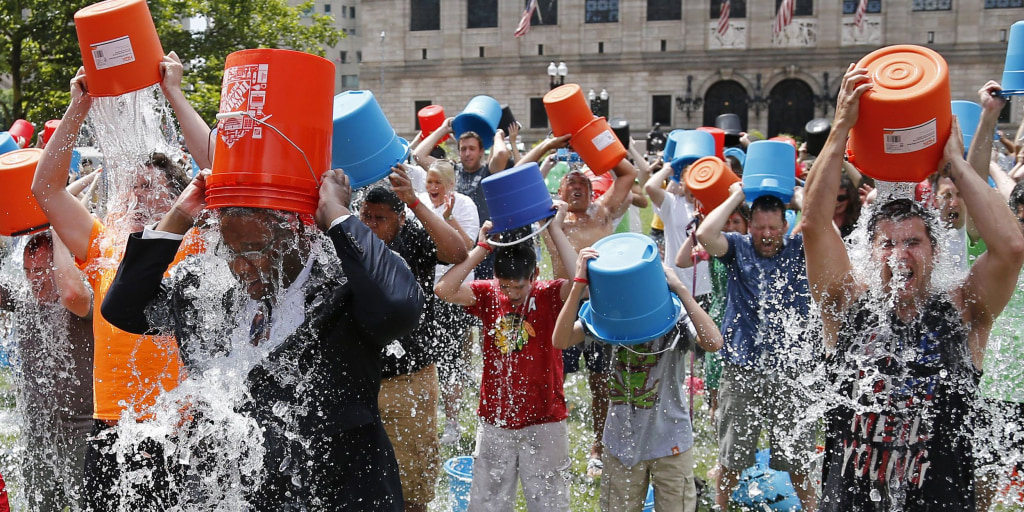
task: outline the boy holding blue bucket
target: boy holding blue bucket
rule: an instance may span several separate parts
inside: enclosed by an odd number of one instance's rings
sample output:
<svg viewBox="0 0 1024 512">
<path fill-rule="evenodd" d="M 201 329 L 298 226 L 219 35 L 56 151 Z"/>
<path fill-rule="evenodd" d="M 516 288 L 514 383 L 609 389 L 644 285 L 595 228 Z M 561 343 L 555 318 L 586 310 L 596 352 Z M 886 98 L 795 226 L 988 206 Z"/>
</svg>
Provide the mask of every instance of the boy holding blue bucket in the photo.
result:
<svg viewBox="0 0 1024 512">
<path fill-rule="evenodd" d="M 562 353 L 551 344 L 555 320 L 569 292 L 572 282 L 564 279 L 538 280 L 536 253 L 530 244 L 522 244 L 493 248 L 486 237 L 492 226 L 489 220 L 480 229 L 477 245 L 465 260 L 448 270 L 435 287 L 435 292 L 442 300 L 464 306 L 466 311 L 483 321 L 483 369 L 478 414 L 480 421 L 470 494 L 469 511 L 512 510 L 516 496 L 517 481 L 521 481 L 529 511 L 569 511 L 569 492 L 566 474 L 570 463 L 568 453 L 567 414 L 563 390 Z M 561 228 L 567 211 L 566 203 L 555 201 L 558 211 L 548 229 L 566 268 L 570 268 L 577 256 Z M 493 251 L 495 279 L 463 282 L 470 272 Z"/>
<path fill-rule="evenodd" d="M 668 332 L 649 341 L 626 346 L 630 341 L 615 341 L 613 362 L 615 366 L 611 381 L 610 402 L 604 433 L 604 468 L 600 502 L 602 511 L 639 511 L 643 508 L 649 484 L 653 481 L 658 512 L 679 512 L 695 510 L 697 502 L 693 468 L 693 437 L 685 385 L 685 349 L 692 340 L 710 353 L 722 348 L 723 339 L 715 324 L 672 270 L 664 267 L 669 289 L 679 297 L 687 314 L 677 318 Z M 588 287 L 588 262 L 600 257 L 596 249 L 589 247 L 581 250 L 572 287 L 556 323 L 553 340 L 556 347 L 564 349 L 583 341 L 587 330 L 579 319 L 579 305 Z"/>
</svg>

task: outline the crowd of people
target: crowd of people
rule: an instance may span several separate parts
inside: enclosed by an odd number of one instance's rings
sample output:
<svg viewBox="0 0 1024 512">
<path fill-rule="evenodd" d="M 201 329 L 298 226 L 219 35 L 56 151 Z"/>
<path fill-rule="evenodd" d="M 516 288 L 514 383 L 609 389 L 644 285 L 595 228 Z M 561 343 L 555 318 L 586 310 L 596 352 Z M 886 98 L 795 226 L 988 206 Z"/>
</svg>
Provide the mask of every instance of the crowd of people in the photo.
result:
<svg viewBox="0 0 1024 512">
<path fill-rule="evenodd" d="M 214 155 L 211 129 L 182 95 L 182 64 L 172 51 L 161 64 L 161 90 L 173 110 L 197 174 L 164 153 L 147 151 L 145 158 L 99 210 L 94 197 L 97 172 L 69 181 L 72 150 L 94 102 L 83 70 L 71 80 L 71 103 L 38 163 L 31 189 L 52 226 L 20 243 L 27 290 L 0 286 L 0 307 L 14 312 L 27 422 L 20 491 L 30 510 L 183 510 L 217 494 L 187 490 L 230 485 L 227 480 L 205 479 L 203 462 L 191 463 L 168 442 L 125 443 L 130 427 L 153 421 L 160 398 L 229 358 L 248 358 L 236 412 L 254 423 L 262 461 L 260 474 L 239 476 L 243 500 L 227 507 L 254 510 L 429 510 L 440 474 L 442 446 L 464 441 L 460 414 L 465 387 L 479 389 L 469 511 L 512 511 L 520 487 L 528 510 L 570 510 L 570 451 L 565 376 L 586 366 L 592 418 L 587 474 L 600 479 L 601 510 L 640 511 L 652 484 L 658 512 L 697 510 L 697 477 L 707 477 L 715 509 L 726 510 L 763 444 L 770 445 L 770 468 L 787 474 L 803 511 L 992 510 L 1001 484 L 1024 459 L 1024 375 L 1018 362 L 1024 351 L 1024 130 L 992 140 L 1005 101 L 990 81 L 977 92 L 982 111 L 978 127 L 952 126 L 936 171 L 906 198 L 867 177 L 844 158 L 863 95 L 872 87 L 865 70 L 850 66 L 844 77 L 827 141 L 797 153 L 800 176 L 792 199 L 760 194 L 749 205 L 741 182 L 704 215 L 671 156 L 626 140 L 628 155 L 603 177 L 557 158 L 570 136 L 548 137 L 520 154 L 518 124 L 499 127 L 488 145 L 475 131 L 456 134 L 457 158 L 449 159 L 440 141 L 455 133 L 450 119 L 434 132 L 414 138 L 409 158 L 378 183 L 353 191 L 343 168 L 323 173 L 315 214 L 241 206 L 209 208 L 205 193 Z M 598 241 L 630 227 L 630 209 L 649 205 L 656 216 L 648 231 L 660 247 L 667 286 L 683 305 L 681 317 L 668 333 L 632 346 L 609 343 L 578 319 Z M 524 230 L 495 235 L 482 185 L 483 179 L 533 162 L 558 184 L 551 221 L 539 242 L 509 243 Z M 716 465 L 705 475 L 695 475 L 695 423 L 709 422 L 717 439 Z M 177 412 L 174 437 L 216 419 L 191 395 Z M 756 134 L 728 132 L 728 165 L 742 177 L 744 152 Z M 697 377 L 706 387 L 706 408 L 693 407 Z M 218 268 L 234 277 L 230 287 L 217 284 Z M 964 148 L 959 128 L 974 130 L 970 148 Z M 550 254 L 550 274 L 541 275 L 542 252 Z M 476 343 L 483 367 L 472 366 Z M 217 454 L 194 453 L 201 462 Z"/>
</svg>

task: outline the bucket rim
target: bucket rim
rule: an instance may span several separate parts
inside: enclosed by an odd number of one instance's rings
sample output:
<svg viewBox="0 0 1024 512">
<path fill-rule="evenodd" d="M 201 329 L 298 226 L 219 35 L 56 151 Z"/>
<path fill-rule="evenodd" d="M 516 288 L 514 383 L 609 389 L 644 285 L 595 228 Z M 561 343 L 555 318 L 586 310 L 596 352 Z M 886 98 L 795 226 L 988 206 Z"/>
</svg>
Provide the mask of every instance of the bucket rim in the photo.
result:
<svg viewBox="0 0 1024 512">
<path fill-rule="evenodd" d="M 578 317 L 584 325 L 585 329 L 589 330 L 598 340 L 615 345 L 633 345 L 646 342 L 667 334 L 676 324 L 682 316 L 683 308 L 682 302 L 676 294 L 670 291 L 671 304 L 674 309 L 673 316 L 662 325 L 656 326 L 656 332 L 631 336 L 616 336 L 600 330 L 593 324 L 593 310 L 590 299 L 586 301 L 580 309 Z"/>
<path fill-rule="evenodd" d="M 472 473 L 467 473 L 457 470 L 454 466 L 455 463 L 469 460 L 471 469 L 474 460 L 473 456 L 456 456 L 458 457 L 453 457 L 446 460 L 443 465 L 445 472 L 449 477 L 452 477 L 464 482 L 471 482 L 472 478 Z"/>
<path fill-rule="evenodd" d="M 350 188 L 355 189 L 377 182 L 391 173 L 390 168 L 405 160 L 409 153 L 409 142 L 396 134 L 393 139 L 372 155 L 357 162 L 351 162 L 343 164 L 335 164 L 332 160 L 332 167 L 343 170 L 350 181 Z M 370 174 L 365 179 L 355 180 L 350 173 L 350 169 L 357 169 L 371 161 L 387 151 L 396 149 L 401 148 L 401 155 L 392 163 L 387 167 L 386 173 L 382 171 Z"/>
</svg>

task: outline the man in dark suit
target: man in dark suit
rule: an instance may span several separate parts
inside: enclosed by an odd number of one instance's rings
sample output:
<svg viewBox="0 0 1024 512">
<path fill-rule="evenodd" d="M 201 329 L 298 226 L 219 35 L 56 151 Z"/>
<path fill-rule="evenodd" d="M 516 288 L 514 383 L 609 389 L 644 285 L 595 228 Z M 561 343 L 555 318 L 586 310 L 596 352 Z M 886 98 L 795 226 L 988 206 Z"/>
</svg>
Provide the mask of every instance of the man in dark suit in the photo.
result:
<svg viewBox="0 0 1024 512">
<path fill-rule="evenodd" d="M 399 511 L 404 507 L 394 452 L 380 420 L 377 403 L 383 346 L 415 328 L 425 297 L 405 263 L 348 211 L 351 189 L 342 171 L 329 171 L 323 175 L 315 221 L 335 248 L 316 246 L 324 238 L 312 233 L 294 213 L 267 209 L 230 207 L 218 210 L 220 254 L 239 285 L 215 299 L 210 276 L 216 273 L 208 255 L 181 262 L 171 278 L 162 278 L 182 239 L 205 206 L 205 174 L 197 176 L 155 228 L 131 235 L 118 273 L 100 312 L 114 325 L 133 333 L 172 333 L 178 338 L 184 364 L 196 375 L 219 357 L 242 351 L 255 351 L 259 362 L 247 373 L 248 398 L 235 409 L 255 420 L 263 432 L 265 478 L 245 491 L 249 506 L 256 510 L 320 510 Z M 209 318 L 228 318 L 220 329 Z M 206 312 L 199 303 L 219 305 Z"/>
</svg>

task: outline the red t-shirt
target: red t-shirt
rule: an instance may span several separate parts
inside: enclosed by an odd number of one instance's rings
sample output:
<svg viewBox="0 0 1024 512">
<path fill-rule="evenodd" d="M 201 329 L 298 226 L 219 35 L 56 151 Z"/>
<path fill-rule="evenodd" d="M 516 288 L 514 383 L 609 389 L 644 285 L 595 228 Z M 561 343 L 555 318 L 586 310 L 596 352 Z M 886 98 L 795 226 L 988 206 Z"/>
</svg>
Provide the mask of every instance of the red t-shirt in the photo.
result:
<svg viewBox="0 0 1024 512">
<path fill-rule="evenodd" d="M 535 281 L 526 303 L 515 308 L 501 291 L 497 280 L 478 280 L 470 283 L 476 299 L 476 304 L 465 308 L 467 312 L 481 319 L 484 325 L 483 370 L 478 416 L 490 424 L 507 429 L 517 429 L 532 425 L 565 420 L 567 416 L 563 387 L 563 367 L 561 350 L 553 347 L 551 339 L 555 322 L 563 304 L 560 294 L 563 279 L 551 281 Z"/>
</svg>

